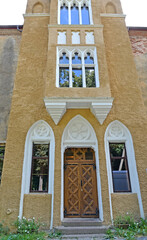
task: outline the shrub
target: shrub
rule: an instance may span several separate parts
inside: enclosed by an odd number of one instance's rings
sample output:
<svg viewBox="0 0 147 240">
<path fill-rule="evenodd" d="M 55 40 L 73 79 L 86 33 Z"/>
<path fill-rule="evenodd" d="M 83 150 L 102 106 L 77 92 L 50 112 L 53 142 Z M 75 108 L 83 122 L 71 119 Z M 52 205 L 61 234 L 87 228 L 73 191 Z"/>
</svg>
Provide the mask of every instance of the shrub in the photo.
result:
<svg viewBox="0 0 147 240">
<path fill-rule="evenodd" d="M 31 219 L 27 219 L 24 217 L 21 219 L 18 218 L 14 223 L 15 228 L 16 227 L 18 235 L 19 234 L 27 234 L 34 233 L 38 233 L 38 231 L 41 225 L 42 224 L 36 221 L 35 222 L 35 218 Z"/>
<path fill-rule="evenodd" d="M 9 228 L 7 226 L 5 227 L 4 228 L 3 223 L 0 223 L 0 235 L 5 234 L 3 235 L 7 235 L 9 232 Z"/>
</svg>

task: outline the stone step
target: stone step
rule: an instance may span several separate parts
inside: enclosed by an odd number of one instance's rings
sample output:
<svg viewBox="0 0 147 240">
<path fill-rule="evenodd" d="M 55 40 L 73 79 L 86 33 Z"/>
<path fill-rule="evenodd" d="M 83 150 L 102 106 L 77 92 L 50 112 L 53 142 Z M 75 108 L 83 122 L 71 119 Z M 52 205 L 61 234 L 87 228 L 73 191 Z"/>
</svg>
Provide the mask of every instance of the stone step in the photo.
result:
<svg viewBox="0 0 147 240">
<path fill-rule="evenodd" d="M 72 226 L 68 227 L 60 226 L 58 227 L 55 228 L 55 229 L 60 232 L 64 235 L 73 235 L 84 234 L 82 235 L 87 234 L 105 234 L 106 232 L 109 228 L 109 226 L 82 226 L 70 227 Z"/>
<path fill-rule="evenodd" d="M 90 218 L 82 218 L 84 219 L 76 218 L 68 219 L 70 218 L 66 219 L 63 220 L 65 221 L 62 221 L 61 225 L 65 227 L 75 227 L 86 226 L 84 227 L 89 226 L 102 226 L 102 222 L 98 219 L 94 218 L 88 219 Z"/>
<path fill-rule="evenodd" d="M 85 234 L 87 235 L 83 234 L 85 235 L 79 234 L 81 235 L 62 235 L 62 240 L 105 240 L 105 236 L 107 235 L 104 234 Z"/>
</svg>

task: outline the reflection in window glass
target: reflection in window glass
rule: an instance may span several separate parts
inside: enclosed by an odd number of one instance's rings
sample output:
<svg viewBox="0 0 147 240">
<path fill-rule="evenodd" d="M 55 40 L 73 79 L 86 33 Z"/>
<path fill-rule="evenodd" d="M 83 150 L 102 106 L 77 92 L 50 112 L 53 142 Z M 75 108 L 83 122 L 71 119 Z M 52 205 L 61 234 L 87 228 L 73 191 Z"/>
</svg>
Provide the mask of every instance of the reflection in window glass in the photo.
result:
<svg viewBox="0 0 147 240">
<path fill-rule="evenodd" d="M 87 53 L 87 57 L 85 59 L 85 64 L 94 64 L 94 60 L 93 57 L 90 56 L 90 53 Z"/>
<path fill-rule="evenodd" d="M 33 148 L 32 165 L 32 171 L 31 178 L 30 191 L 33 192 L 47 192 L 48 190 L 48 181 L 49 163 L 49 144 L 33 144 Z"/>
<path fill-rule="evenodd" d="M 71 9 L 71 24 L 79 24 L 79 8 L 74 4 L 72 8 Z"/>
<path fill-rule="evenodd" d="M 69 68 L 67 67 L 60 67 L 59 72 L 59 86 L 62 87 L 69 87 Z"/>
<path fill-rule="evenodd" d="M 70 58 L 66 57 L 66 53 L 63 53 L 63 55 L 60 59 L 59 63 L 62 64 L 69 64 L 69 59 Z"/>
<path fill-rule="evenodd" d="M 91 24 L 90 23 L 89 14 L 89 8 L 85 6 L 87 5 L 83 4 L 85 5 L 81 8 L 82 12 L 82 24 L 87 25 Z"/>
<path fill-rule="evenodd" d="M 81 64 L 82 62 L 81 63 L 81 59 L 82 58 L 78 57 L 78 53 L 75 53 L 75 57 L 72 58 L 72 64 Z"/>
<path fill-rule="evenodd" d="M 129 178 L 129 174 L 127 160 L 125 145 L 124 143 L 110 143 L 110 156 L 111 160 L 112 172 L 113 182 L 114 192 L 130 192 L 131 190 L 130 182 Z"/>
<path fill-rule="evenodd" d="M 86 80 L 86 87 L 96 87 L 95 80 L 95 71 L 94 67 L 87 67 L 85 68 Z"/>
<path fill-rule="evenodd" d="M 3 165 L 4 158 L 5 148 L 5 144 L 0 144 L 0 184 L 1 182 L 2 173 Z"/>
<path fill-rule="evenodd" d="M 64 4 L 60 9 L 60 24 L 68 24 L 68 7 Z"/>
<path fill-rule="evenodd" d="M 73 68 L 72 71 L 72 77 L 73 87 L 82 87 L 82 69 L 77 68 Z"/>
</svg>

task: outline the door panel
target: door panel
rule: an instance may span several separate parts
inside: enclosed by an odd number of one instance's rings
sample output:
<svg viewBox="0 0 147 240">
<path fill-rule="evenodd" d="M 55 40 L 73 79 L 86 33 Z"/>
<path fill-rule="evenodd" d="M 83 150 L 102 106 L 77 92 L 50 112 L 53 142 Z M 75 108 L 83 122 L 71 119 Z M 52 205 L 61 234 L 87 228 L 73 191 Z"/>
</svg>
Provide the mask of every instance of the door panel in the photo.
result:
<svg viewBox="0 0 147 240">
<path fill-rule="evenodd" d="M 64 216 L 67 217 L 84 217 L 88 218 L 93 217 L 98 217 L 98 203 L 96 174 L 95 159 L 95 155 L 93 150 L 92 149 L 80 148 L 70 148 L 65 151 L 65 162 L 64 183 Z"/>
</svg>

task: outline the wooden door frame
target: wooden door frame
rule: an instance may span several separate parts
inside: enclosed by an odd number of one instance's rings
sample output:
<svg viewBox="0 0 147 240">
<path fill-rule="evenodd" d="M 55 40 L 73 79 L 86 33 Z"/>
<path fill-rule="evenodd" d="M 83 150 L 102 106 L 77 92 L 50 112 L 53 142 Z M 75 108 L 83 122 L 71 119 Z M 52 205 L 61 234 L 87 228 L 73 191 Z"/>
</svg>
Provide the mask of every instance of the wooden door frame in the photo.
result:
<svg viewBox="0 0 147 240">
<path fill-rule="evenodd" d="M 103 208 L 102 201 L 101 184 L 100 173 L 99 164 L 98 145 L 97 137 L 93 128 L 90 124 L 86 119 L 79 115 L 78 115 L 72 119 L 71 120 L 67 125 L 64 130 L 63 137 L 62 135 L 61 150 L 61 221 L 65 220 L 64 219 L 64 155 L 65 149 L 70 148 L 91 148 L 94 150 L 95 154 L 96 170 L 97 184 L 98 202 L 99 214 L 99 218 L 102 222 L 103 220 Z M 80 119 L 85 122 L 88 126 L 92 136 L 92 141 L 81 142 L 77 141 L 71 142 L 65 141 L 66 132 L 70 127 L 71 123 L 74 122 L 77 118 Z"/>
</svg>

